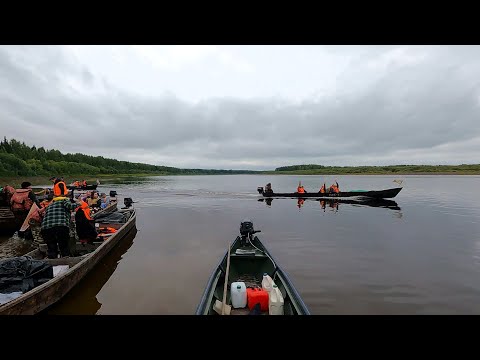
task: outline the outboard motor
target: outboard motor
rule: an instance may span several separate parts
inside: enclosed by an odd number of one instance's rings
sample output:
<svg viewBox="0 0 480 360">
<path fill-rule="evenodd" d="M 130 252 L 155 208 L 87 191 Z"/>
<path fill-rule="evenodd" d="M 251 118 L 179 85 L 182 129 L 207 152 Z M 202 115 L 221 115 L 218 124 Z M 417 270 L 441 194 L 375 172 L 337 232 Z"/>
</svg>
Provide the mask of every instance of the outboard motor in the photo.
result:
<svg viewBox="0 0 480 360">
<path fill-rule="evenodd" d="M 246 219 L 240 223 L 240 234 L 243 236 L 247 236 L 254 232 L 253 222 L 248 219 Z"/>
<path fill-rule="evenodd" d="M 112 197 L 116 197 L 117 196 L 117 192 L 112 190 L 109 192 L 109 196 Z"/>
<path fill-rule="evenodd" d="M 253 235 L 256 233 L 260 232 L 260 230 L 254 230 L 253 222 L 249 219 L 245 219 L 241 222 L 240 226 L 241 242 L 242 246 L 246 245 L 253 240 Z"/>
<path fill-rule="evenodd" d="M 131 207 L 134 202 L 133 202 L 132 198 L 124 198 L 124 202 L 125 206 L 123 209 L 127 209 L 127 208 Z"/>
<path fill-rule="evenodd" d="M 259 194 L 262 194 L 264 189 L 262 188 L 264 187 L 257 187 L 257 192 L 258 190 Z"/>
</svg>

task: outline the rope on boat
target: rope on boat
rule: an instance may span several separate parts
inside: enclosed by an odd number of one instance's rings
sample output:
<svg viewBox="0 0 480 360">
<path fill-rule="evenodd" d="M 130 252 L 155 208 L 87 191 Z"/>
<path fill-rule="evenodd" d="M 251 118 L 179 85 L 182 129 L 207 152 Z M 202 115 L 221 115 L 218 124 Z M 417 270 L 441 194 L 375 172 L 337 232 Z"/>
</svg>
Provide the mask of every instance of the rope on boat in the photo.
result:
<svg viewBox="0 0 480 360">
<path fill-rule="evenodd" d="M 276 263 L 274 261 L 267 253 L 259 249 L 254 245 L 252 241 L 250 241 L 250 244 L 259 251 L 261 252 L 269 258 L 272 262 L 274 266 L 274 267 L 275 271 L 277 269 Z M 276 271 L 275 272 L 275 273 L 274 277 L 276 275 Z"/>
</svg>

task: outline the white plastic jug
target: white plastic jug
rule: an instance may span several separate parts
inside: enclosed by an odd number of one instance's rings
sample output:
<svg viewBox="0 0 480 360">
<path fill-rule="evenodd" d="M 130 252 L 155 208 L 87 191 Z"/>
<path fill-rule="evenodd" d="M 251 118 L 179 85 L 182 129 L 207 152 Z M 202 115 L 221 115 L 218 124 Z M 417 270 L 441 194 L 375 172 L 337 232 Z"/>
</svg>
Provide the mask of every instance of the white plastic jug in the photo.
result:
<svg viewBox="0 0 480 360">
<path fill-rule="evenodd" d="M 266 273 L 264 273 L 262 281 L 262 289 L 267 290 L 265 291 L 269 292 L 271 291 L 274 284 L 275 284 L 272 278 Z"/>
<path fill-rule="evenodd" d="M 245 308 L 247 305 L 247 295 L 246 286 L 244 282 L 232 282 L 230 291 L 231 295 L 231 302 L 233 307 L 236 308 Z"/>
<path fill-rule="evenodd" d="M 278 285 L 273 284 L 272 289 L 269 293 L 269 315 L 284 315 L 284 300 L 280 290 L 277 286 Z"/>
</svg>

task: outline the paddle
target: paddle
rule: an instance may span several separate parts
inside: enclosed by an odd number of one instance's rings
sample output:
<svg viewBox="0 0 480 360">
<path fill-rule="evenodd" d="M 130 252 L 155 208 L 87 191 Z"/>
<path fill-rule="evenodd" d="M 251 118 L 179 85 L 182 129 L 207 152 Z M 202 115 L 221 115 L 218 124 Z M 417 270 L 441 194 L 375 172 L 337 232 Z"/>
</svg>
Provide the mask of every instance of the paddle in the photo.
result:
<svg viewBox="0 0 480 360">
<path fill-rule="evenodd" d="M 224 288 L 222 306 L 222 315 L 225 315 L 226 300 L 227 290 L 228 280 L 230 261 L 230 243 L 228 247 L 227 258 L 227 265 L 225 277 Z"/>
</svg>

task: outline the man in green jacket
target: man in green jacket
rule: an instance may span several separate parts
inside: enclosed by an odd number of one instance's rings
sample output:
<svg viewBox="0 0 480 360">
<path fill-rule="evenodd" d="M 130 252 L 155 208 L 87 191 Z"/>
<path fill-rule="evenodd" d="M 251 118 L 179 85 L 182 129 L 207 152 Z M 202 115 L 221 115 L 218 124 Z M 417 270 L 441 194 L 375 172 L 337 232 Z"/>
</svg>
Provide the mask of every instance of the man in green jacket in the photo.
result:
<svg viewBox="0 0 480 360">
<path fill-rule="evenodd" d="M 69 242 L 70 236 L 70 232 L 71 212 L 80 206 L 78 198 L 74 203 L 67 197 L 58 197 L 53 199 L 52 203 L 46 208 L 45 215 L 42 221 L 41 229 L 41 234 L 47 245 L 47 252 L 48 258 L 57 258 L 60 249 L 60 257 L 70 256 Z"/>
</svg>

